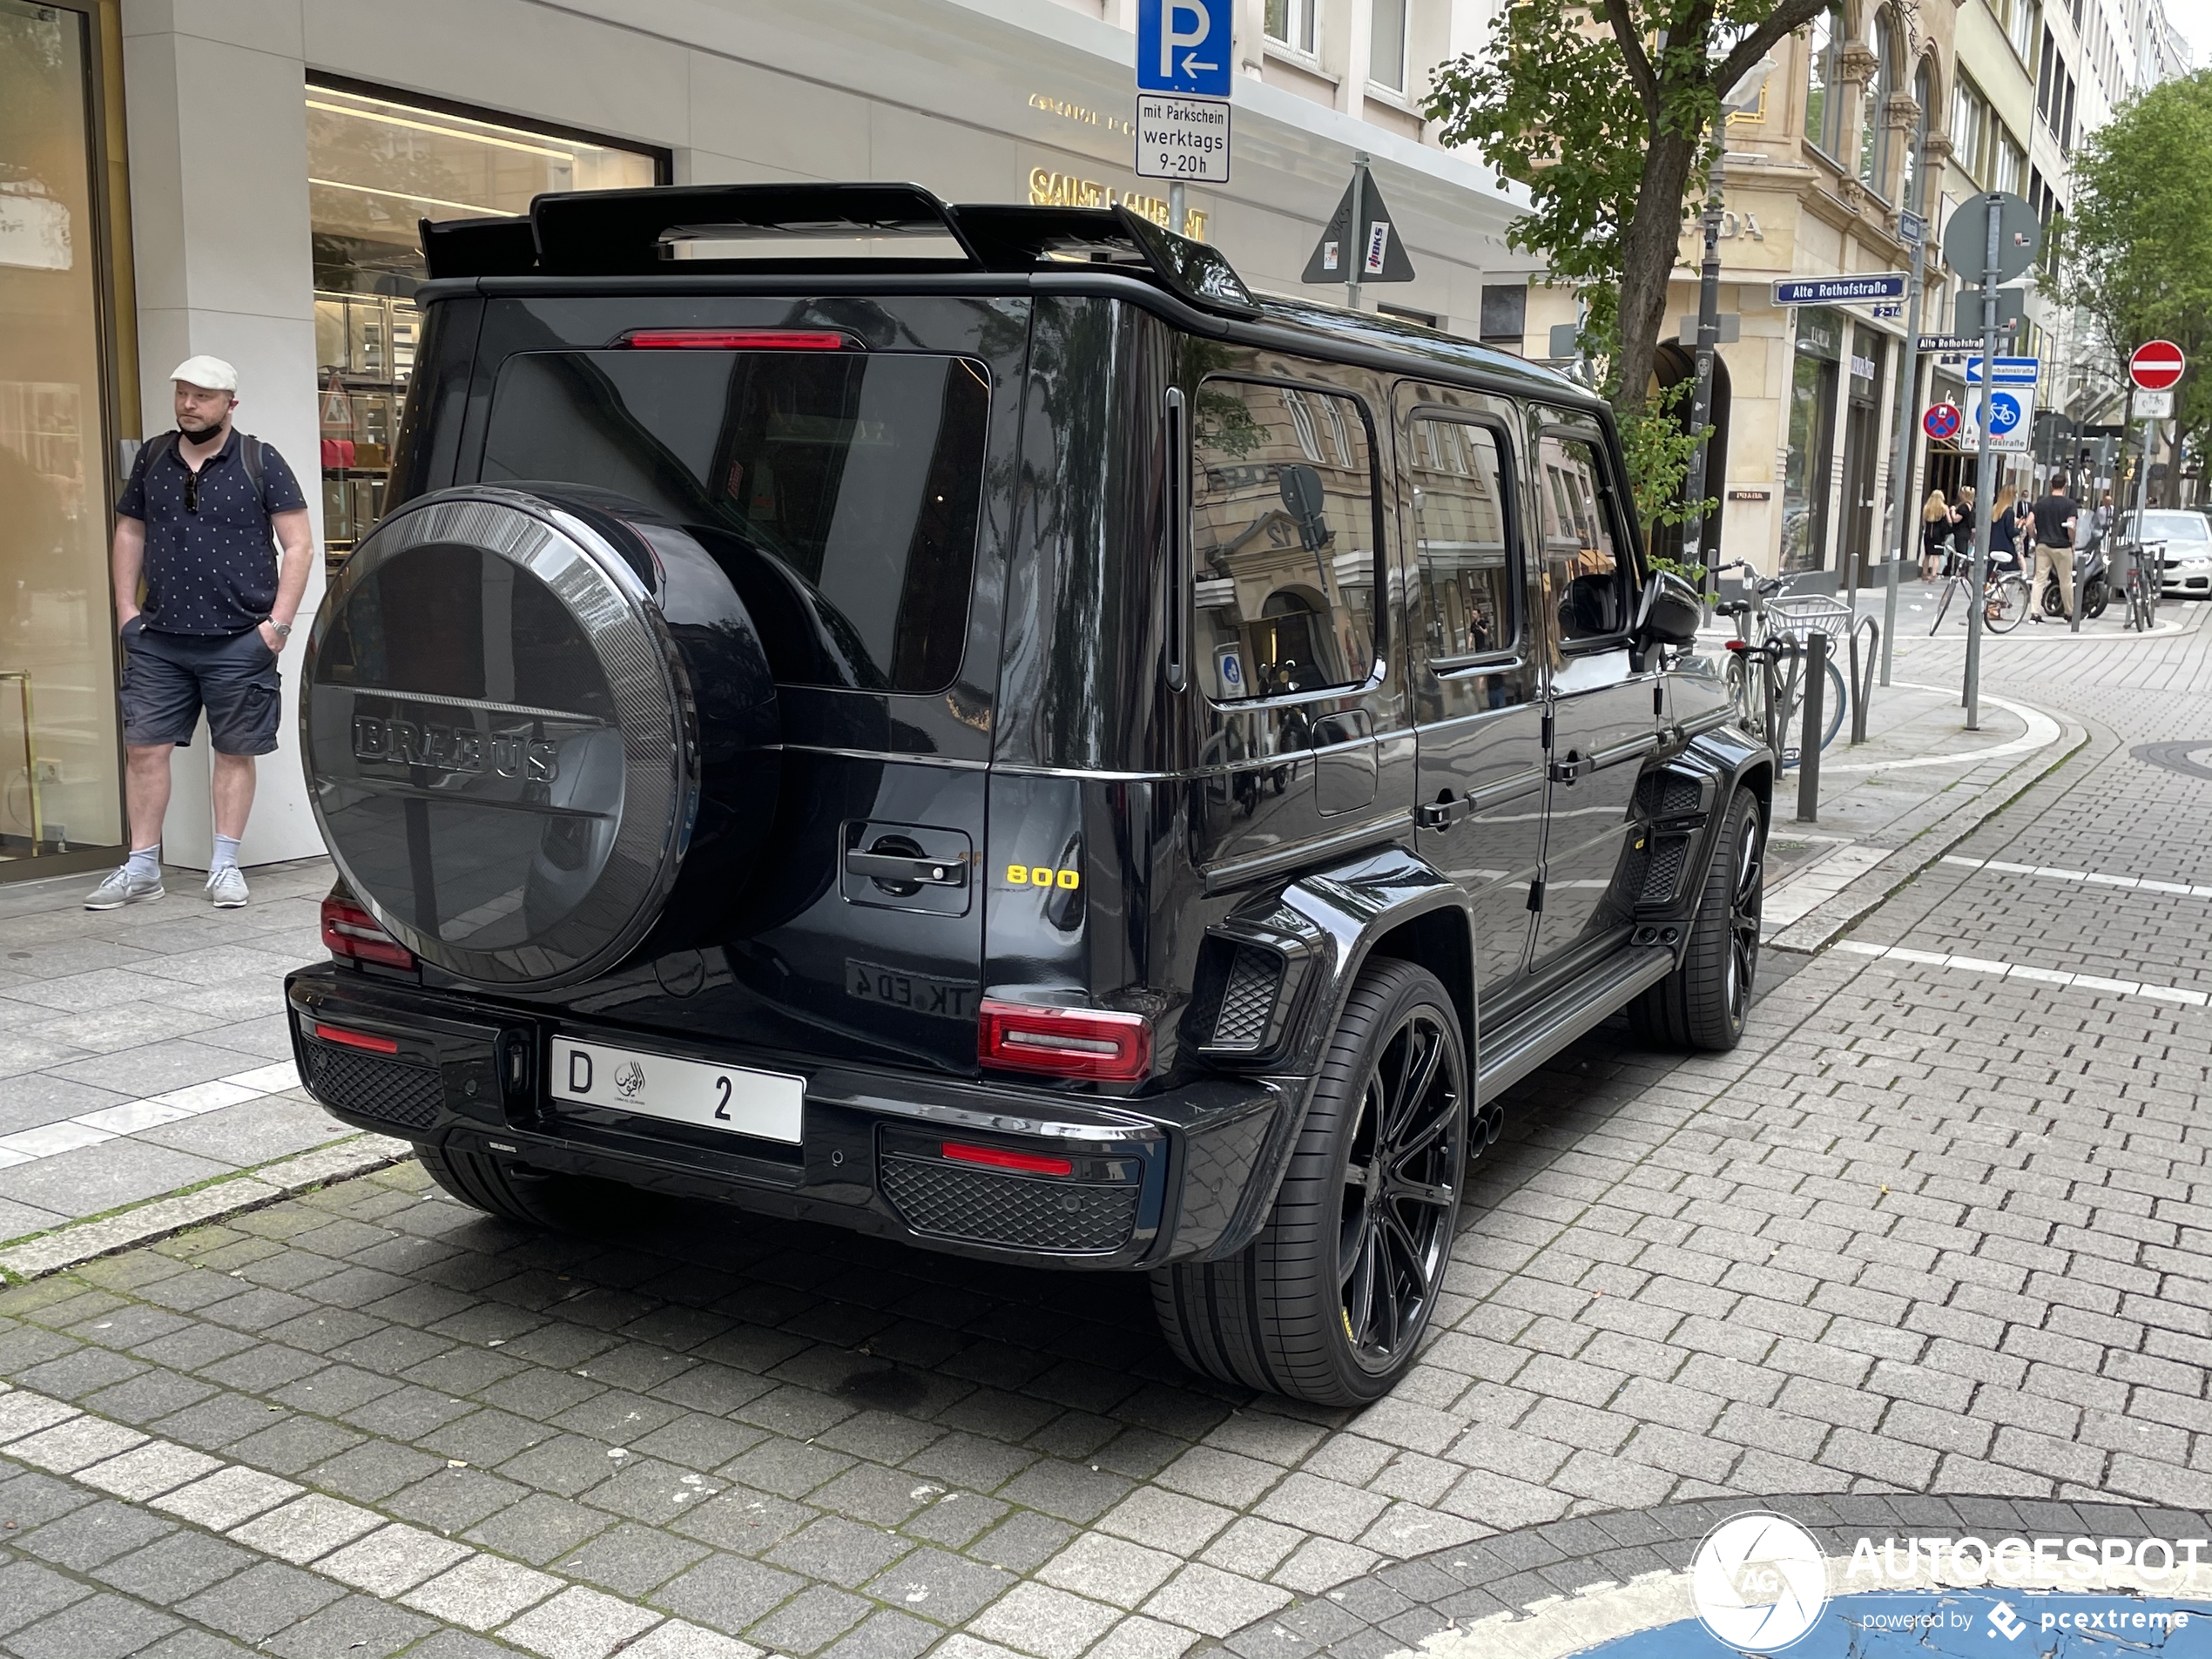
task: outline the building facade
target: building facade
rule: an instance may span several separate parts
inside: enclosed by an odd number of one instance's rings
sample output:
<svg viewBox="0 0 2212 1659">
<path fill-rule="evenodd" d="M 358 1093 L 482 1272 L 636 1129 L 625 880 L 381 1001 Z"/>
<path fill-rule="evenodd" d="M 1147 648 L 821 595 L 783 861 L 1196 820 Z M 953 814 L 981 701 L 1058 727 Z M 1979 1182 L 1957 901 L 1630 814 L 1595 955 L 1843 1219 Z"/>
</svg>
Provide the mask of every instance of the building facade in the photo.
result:
<svg viewBox="0 0 2212 1659">
<path fill-rule="evenodd" d="M 1167 186 L 1133 176 L 1133 0 L 0 0 L 0 880 L 111 862 L 123 839 L 114 620 L 106 558 L 113 501 L 136 442 L 170 427 L 170 368 L 199 352 L 230 359 L 242 372 L 238 419 L 314 478 L 310 516 L 329 558 L 341 558 L 382 512 L 390 441 L 412 362 L 416 219 L 522 212 L 538 191 L 647 184 L 846 179 L 914 179 L 951 200 L 1123 203 L 1165 221 Z M 1367 290 L 1367 303 L 1520 349 L 1534 261 L 1505 245 L 1520 203 L 1479 160 L 1443 152 L 1413 106 L 1434 63 L 1476 44 L 1487 14 L 1472 0 L 1238 0 L 1232 182 L 1190 190 L 1184 228 L 1219 245 L 1255 287 L 1340 300 L 1298 281 L 1309 253 L 1364 152 L 1417 271 L 1413 282 Z M 249 864 L 318 853 L 287 714 L 243 852 Z M 165 846 L 187 866 L 207 856 L 206 755 L 180 761 Z M 286 656 L 288 702 L 300 652 Z"/>
</svg>

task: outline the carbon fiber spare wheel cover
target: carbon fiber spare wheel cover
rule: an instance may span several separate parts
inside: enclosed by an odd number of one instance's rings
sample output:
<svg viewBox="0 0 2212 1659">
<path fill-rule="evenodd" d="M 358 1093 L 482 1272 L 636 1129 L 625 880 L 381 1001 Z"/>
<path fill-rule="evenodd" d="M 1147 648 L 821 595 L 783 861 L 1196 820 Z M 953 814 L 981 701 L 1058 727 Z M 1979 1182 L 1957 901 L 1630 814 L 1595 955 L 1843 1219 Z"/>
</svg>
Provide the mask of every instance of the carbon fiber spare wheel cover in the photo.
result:
<svg viewBox="0 0 2212 1659">
<path fill-rule="evenodd" d="M 709 617 L 706 633 L 753 639 L 740 603 L 695 542 L 679 531 L 644 531 L 558 496 L 529 489 L 464 486 L 410 502 L 383 520 L 334 577 L 309 638 L 302 734 L 314 808 L 342 877 L 382 926 L 426 961 L 470 981 L 514 987 L 570 984 L 610 968 L 650 934 L 676 886 L 699 813 L 702 783 L 693 675 L 657 592 L 664 551 L 698 566 L 680 586 L 695 597 L 705 586 L 733 617 Z M 756 702 L 774 706 L 763 659 Z"/>
</svg>

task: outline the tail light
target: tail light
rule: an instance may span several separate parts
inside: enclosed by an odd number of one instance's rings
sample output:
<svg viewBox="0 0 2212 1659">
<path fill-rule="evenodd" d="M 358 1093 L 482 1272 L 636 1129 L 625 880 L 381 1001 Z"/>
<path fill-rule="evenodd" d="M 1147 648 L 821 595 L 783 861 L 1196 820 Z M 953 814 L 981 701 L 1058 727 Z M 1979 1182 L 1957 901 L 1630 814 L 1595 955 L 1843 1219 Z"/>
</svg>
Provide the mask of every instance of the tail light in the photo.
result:
<svg viewBox="0 0 2212 1659">
<path fill-rule="evenodd" d="M 1073 1174 L 1074 1162 L 1067 1157 L 1017 1151 L 1003 1148 L 948 1142 L 941 1143 L 941 1155 L 946 1160 L 1016 1172 L 1064 1177 Z"/>
<path fill-rule="evenodd" d="M 334 957 L 413 970 L 418 965 L 413 954 L 388 934 L 376 921 L 352 899 L 334 894 L 323 900 L 320 909 L 321 940 Z"/>
<path fill-rule="evenodd" d="M 862 341 L 840 331 L 774 329 L 638 329 L 624 335 L 621 344 L 634 349 L 768 350 L 808 350 L 837 351 L 865 349 Z"/>
<path fill-rule="evenodd" d="M 376 1053 L 397 1055 L 399 1045 L 395 1039 L 356 1031 L 318 1022 L 312 1027 L 315 1037 L 324 1042 Z"/>
<path fill-rule="evenodd" d="M 1139 1080 L 1149 1073 L 1152 1053 L 1151 1022 L 1143 1015 L 1112 1011 L 1049 1008 L 985 1000 L 980 1008 L 977 1055 L 982 1066 L 1119 1082 Z"/>
</svg>

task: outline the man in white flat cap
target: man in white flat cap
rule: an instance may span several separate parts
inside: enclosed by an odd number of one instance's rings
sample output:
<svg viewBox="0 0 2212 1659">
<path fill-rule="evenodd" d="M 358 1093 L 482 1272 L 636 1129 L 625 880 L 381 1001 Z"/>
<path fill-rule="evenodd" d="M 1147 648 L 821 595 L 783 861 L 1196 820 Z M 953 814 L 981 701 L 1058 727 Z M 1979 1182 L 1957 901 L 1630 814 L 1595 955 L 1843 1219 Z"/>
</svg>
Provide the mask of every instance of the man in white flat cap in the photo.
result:
<svg viewBox="0 0 2212 1659">
<path fill-rule="evenodd" d="M 159 840 L 171 790 L 171 752 L 189 744 L 204 709 L 214 758 L 212 786 L 214 839 L 206 895 L 219 908 L 244 906 L 249 894 L 235 859 L 255 792 L 255 758 L 275 751 L 281 697 L 277 662 L 287 644 L 308 577 L 313 546 L 306 499 L 293 472 L 275 449 L 233 428 L 239 374 L 229 362 L 196 354 L 173 371 L 176 428 L 144 444 L 119 502 L 111 561 L 125 660 L 121 691 L 127 759 L 125 787 L 131 838 L 129 859 L 87 896 L 87 908 L 104 910 L 163 897 Z"/>
</svg>

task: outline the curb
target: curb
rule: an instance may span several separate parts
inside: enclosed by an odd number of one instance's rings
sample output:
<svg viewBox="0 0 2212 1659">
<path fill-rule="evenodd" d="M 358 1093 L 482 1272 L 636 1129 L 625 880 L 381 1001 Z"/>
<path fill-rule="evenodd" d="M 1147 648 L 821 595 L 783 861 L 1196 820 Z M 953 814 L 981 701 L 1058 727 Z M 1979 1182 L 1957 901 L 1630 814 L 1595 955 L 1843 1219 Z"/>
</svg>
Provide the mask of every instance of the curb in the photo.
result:
<svg viewBox="0 0 2212 1659">
<path fill-rule="evenodd" d="M 1915 833 L 1904 845 L 1887 853 L 1881 862 L 1804 917 L 1763 941 L 1766 948 L 1811 955 L 1820 951 L 1996 816 L 2082 752 L 2091 743 L 2088 729 L 2074 721 L 2060 718 L 2061 733 L 2054 754 L 2046 750 L 2024 759 L 1975 793 L 1973 799 Z"/>
<path fill-rule="evenodd" d="M 412 1156 L 412 1143 L 373 1134 L 363 1134 L 186 1193 L 158 1200 L 99 1220 L 71 1224 L 0 1252 L 0 1278 L 18 1282 L 41 1278 L 102 1257 L 145 1245 L 194 1227 L 267 1206 L 304 1191 L 387 1168 Z"/>
</svg>

